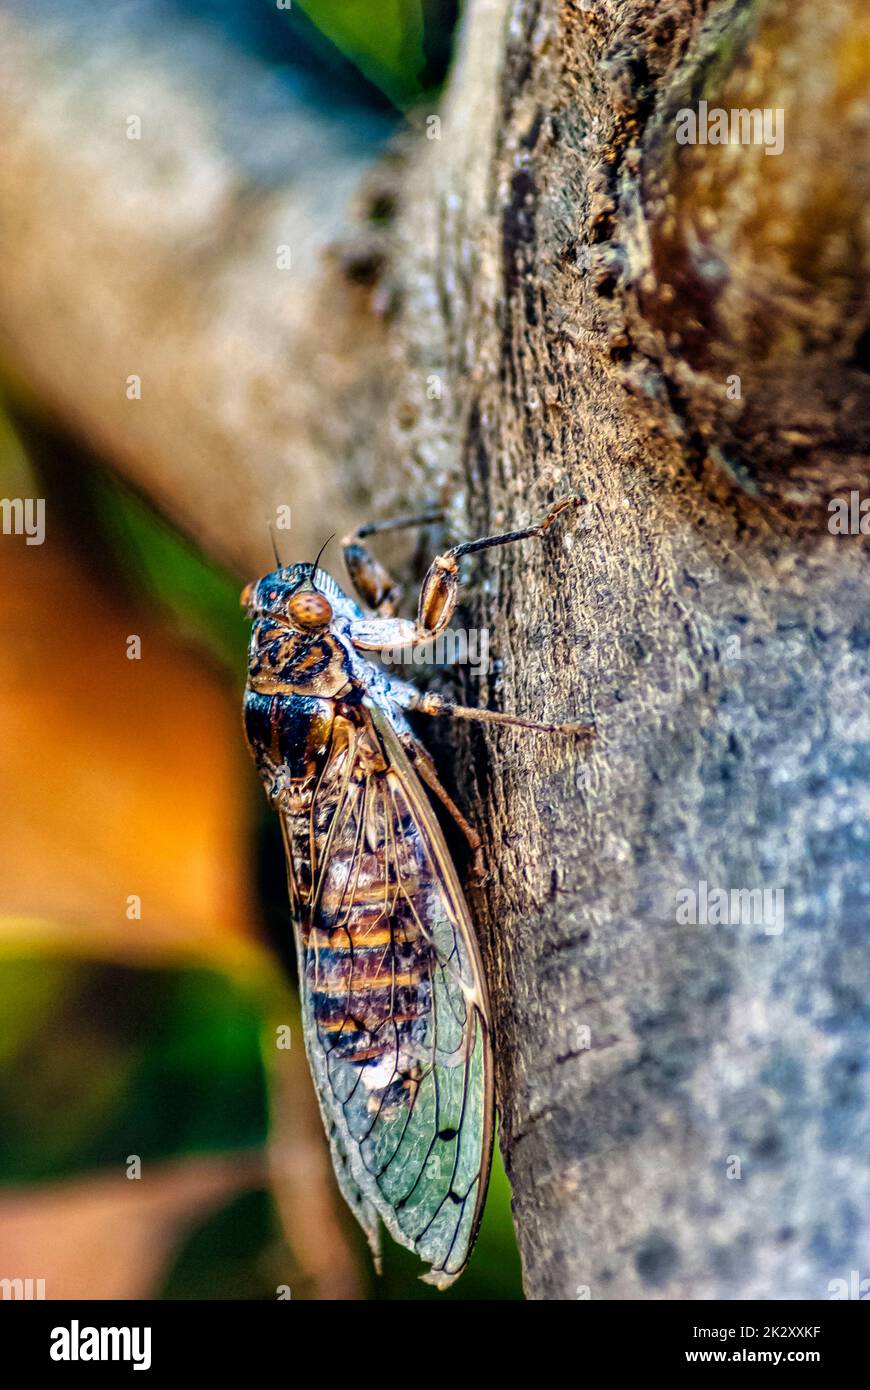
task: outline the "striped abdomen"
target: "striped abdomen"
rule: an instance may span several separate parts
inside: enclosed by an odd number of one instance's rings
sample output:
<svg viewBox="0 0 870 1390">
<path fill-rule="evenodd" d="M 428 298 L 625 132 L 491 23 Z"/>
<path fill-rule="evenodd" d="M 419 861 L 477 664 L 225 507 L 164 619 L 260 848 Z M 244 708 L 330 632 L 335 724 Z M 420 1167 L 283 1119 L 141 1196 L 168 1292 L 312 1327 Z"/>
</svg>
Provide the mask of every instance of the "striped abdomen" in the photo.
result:
<svg viewBox="0 0 870 1390">
<path fill-rule="evenodd" d="M 428 871 L 417 828 L 409 816 L 400 814 L 391 795 L 380 753 L 353 711 L 340 703 L 275 695 L 253 697 L 248 706 L 249 740 L 265 752 L 280 784 L 279 807 L 285 836 L 292 899 L 300 922 L 301 982 L 321 1044 L 327 1052 L 360 1068 L 366 1085 L 407 1084 L 420 1073 L 422 1036 L 432 1007 L 432 957 L 426 913 Z"/>
<path fill-rule="evenodd" d="M 432 955 L 422 914 L 422 880 L 425 872 L 415 826 L 396 816 L 384 778 L 375 773 L 349 791 L 331 842 L 327 831 L 334 813 L 325 816 L 316 836 L 327 856 L 313 906 L 303 911 L 302 939 L 305 952 L 305 981 L 318 1034 L 326 1050 L 365 1069 L 365 1082 L 374 1088 L 395 1081 L 406 1085 L 419 1074 L 421 1040 L 432 1005 Z M 299 825 L 295 841 L 302 851 L 303 826 Z M 323 806 L 314 809 L 319 823 Z"/>
</svg>

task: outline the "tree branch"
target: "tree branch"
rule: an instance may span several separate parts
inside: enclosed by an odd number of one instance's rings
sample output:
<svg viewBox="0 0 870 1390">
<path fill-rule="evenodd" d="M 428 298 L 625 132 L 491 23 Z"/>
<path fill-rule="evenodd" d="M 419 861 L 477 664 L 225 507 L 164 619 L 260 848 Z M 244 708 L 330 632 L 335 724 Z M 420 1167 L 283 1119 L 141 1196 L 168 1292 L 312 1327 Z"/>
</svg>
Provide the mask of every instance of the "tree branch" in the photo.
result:
<svg viewBox="0 0 870 1390">
<path fill-rule="evenodd" d="M 0 353 L 8 371 L 63 420 L 72 424 L 210 551 L 247 576 L 262 569 L 272 553 L 266 526 L 280 503 L 293 508 L 295 552 L 306 553 L 323 540 L 323 516 L 343 513 L 358 487 L 351 479 L 375 475 L 367 428 L 382 406 L 383 326 L 358 278 L 372 254 L 363 230 L 345 263 L 324 253 L 348 226 L 348 207 L 386 134 L 382 119 L 324 109 L 310 80 L 281 77 L 194 22 L 184 26 L 159 3 L 67 6 L 49 2 L 38 9 L 10 3 L 0 15 L 0 130 L 4 151 L 0 179 L 0 215 L 4 230 L 4 273 L 0 299 Z M 130 375 L 141 380 L 141 399 L 127 398 Z"/>
</svg>

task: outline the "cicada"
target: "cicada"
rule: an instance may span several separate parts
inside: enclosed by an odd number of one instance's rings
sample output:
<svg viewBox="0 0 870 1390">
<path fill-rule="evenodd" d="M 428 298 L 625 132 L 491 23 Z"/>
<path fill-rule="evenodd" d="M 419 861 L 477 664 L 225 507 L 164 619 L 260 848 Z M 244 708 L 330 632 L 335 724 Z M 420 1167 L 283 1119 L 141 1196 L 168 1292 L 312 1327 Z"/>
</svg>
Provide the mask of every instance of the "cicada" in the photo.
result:
<svg viewBox="0 0 870 1390">
<path fill-rule="evenodd" d="M 430 642 L 447 626 L 456 606 L 462 555 L 543 533 L 573 499 L 562 499 L 537 526 L 458 545 L 435 558 L 422 585 L 416 621 L 399 617 L 400 590 L 364 542 L 376 532 L 438 520 L 437 512 L 361 527 L 342 543 L 347 571 L 368 613 L 317 563 L 282 566 L 245 589 L 241 600 L 253 622 L 244 708 L 246 739 L 282 829 L 297 950 L 305 1043 L 339 1185 L 366 1235 L 379 1268 L 379 1223 L 430 1266 L 424 1280 L 445 1289 L 463 1272 L 479 1226 L 488 1184 L 494 1125 L 492 1030 L 485 978 L 467 902 L 427 790 L 439 799 L 467 836 L 479 864 L 480 839 L 448 794 L 405 715 L 411 710 L 570 733 L 589 733 L 586 725 L 552 725 L 455 705 L 391 676 L 377 660 L 379 653 Z"/>
</svg>

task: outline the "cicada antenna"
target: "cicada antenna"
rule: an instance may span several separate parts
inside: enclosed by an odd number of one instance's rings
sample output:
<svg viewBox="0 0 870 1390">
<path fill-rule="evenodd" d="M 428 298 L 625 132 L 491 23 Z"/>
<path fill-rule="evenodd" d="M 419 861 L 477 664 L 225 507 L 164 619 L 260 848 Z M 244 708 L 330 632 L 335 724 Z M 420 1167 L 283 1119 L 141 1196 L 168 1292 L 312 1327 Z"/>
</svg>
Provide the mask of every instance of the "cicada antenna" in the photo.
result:
<svg viewBox="0 0 870 1390">
<path fill-rule="evenodd" d="M 320 558 L 328 545 L 335 536 L 336 533 L 332 533 L 322 545 L 312 566 L 310 571 L 312 579 L 319 565 Z"/>
<path fill-rule="evenodd" d="M 268 525 L 274 557 L 278 568 L 283 568 L 283 563 L 279 555 L 273 525 L 269 521 Z"/>
</svg>

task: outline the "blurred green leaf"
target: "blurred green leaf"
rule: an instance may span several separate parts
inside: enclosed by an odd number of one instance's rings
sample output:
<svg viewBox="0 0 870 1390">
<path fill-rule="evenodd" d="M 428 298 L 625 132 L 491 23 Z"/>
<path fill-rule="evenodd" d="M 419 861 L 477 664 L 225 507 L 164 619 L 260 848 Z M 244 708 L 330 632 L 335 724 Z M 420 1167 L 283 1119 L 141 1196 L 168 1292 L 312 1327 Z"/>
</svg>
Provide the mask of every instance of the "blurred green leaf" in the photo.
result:
<svg viewBox="0 0 870 1390">
<path fill-rule="evenodd" d="M 34 492 L 34 476 L 25 450 L 12 423 L 0 401 L 0 487 L 4 496 L 32 496 Z"/>
<path fill-rule="evenodd" d="M 292 1290 L 297 1277 L 297 1268 L 282 1238 L 278 1217 L 270 1194 L 263 1189 L 240 1195 L 216 1212 L 210 1214 L 190 1235 L 178 1254 L 162 1288 L 155 1296 L 170 1300 L 222 1300 L 227 1299 L 274 1300 L 279 1284 L 289 1284 Z"/>
<path fill-rule="evenodd" d="M 103 470 L 93 468 L 85 480 L 95 521 L 107 540 L 118 568 L 167 612 L 178 635 L 198 642 L 240 679 L 244 673 L 248 628 L 239 603 L 239 584 L 202 555 L 195 547 L 122 483 Z"/>
<path fill-rule="evenodd" d="M 262 1008 L 254 991 L 211 969 L 139 969 L 115 964 L 60 960 L 36 956 L 0 960 L 0 996 L 4 1001 L 0 1038 L 0 1182 L 22 1182 L 60 1177 L 103 1166 L 123 1164 L 129 1153 L 150 1161 L 190 1153 L 215 1152 L 259 1146 L 265 1141 L 267 1121 L 266 1086 L 261 1053 Z"/>
<path fill-rule="evenodd" d="M 387 94 L 398 107 L 405 109 L 422 95 L 428 85 L 424 9 L 422 0 L 379 0 L 375 8 L 369 0 L 297 0 L 298 5 L 340 51 L 352 61 L 366 77 Z"/>
</svg>

